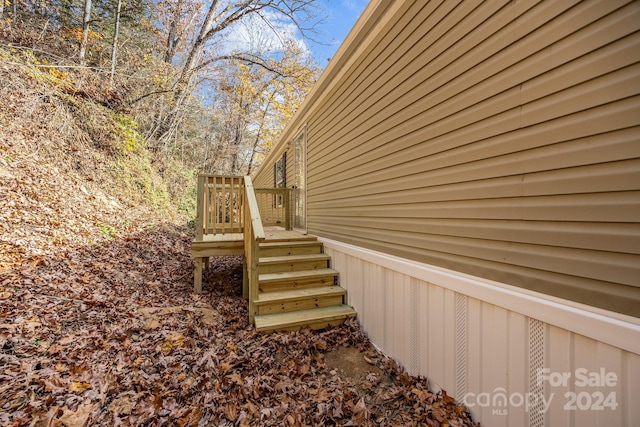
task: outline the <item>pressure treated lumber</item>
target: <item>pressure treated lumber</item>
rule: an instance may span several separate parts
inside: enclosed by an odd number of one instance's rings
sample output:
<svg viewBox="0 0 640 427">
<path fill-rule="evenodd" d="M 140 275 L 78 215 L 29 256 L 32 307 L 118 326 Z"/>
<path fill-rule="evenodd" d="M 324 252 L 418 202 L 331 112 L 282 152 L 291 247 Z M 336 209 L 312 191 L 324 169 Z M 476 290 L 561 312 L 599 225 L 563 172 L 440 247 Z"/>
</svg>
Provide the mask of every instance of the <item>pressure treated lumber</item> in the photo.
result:
<svg viewBox="0 0 640 427">
<path fill-rule="evenodd" d="M 338 285 L 296 289 L 260 293 L 259 298 L 254 304 L 257 308 L 259 315 L 290 312 L 300 310 L 305 310 L 322 307 L 342 305 L 346 290 Z"/>
<path fill-rule="evenodd" d="M 302 270 L 311 270 L 327 268 L 329 267 L 330 256 L 323 254 L 303 254 L 301 255 L 296 255 L 269 257 L 261 257 L 259 260 L 259 270 L 260 274 Z"/>
<path fill-rule="evenodd" d="M 349 305 L 341 305 L 337 306 L 325 307 L 308 310 L 294 311 L 296 312 L 263 315 L 255 317 L 255 322 L 256 330 L 260 332 L 265 332 L 277 330 L 297 330 L 303 327 L 309 327 L 312 329 L 320 329 L 341 324 L 347 318 L 356 316 L 356 312 Z"/>
<path fill-rule="evenodd" d="M 280 290 L 331 285 L 335 284 L 337 280 L 338 272 L 332 269 L 324 268 L 325 269 L 284 272 L 259 274 L 259 286 L 261 292 L 266 292 Z"/>
</svg>

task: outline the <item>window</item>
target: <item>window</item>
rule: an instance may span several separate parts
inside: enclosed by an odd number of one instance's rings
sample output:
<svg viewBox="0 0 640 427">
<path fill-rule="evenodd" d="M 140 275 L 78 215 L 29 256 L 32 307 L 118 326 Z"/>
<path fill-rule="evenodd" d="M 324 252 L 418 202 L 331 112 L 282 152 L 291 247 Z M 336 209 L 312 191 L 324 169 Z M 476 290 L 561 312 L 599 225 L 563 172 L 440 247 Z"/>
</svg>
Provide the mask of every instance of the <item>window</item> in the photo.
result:
<svg viewBox="0 0 640 427">
<path fill-rule="evenodd" d="M 274 168 L 274 188 L 286 188 L 286 151 L 281 158 L 275 163 Z M 284 196 L 281 194 L 276 194 L 273 201 L 275 207 L 282 207 L 284 203 Z"/>
<path fill-rule="evenodd" d="M 275 163 L 274 168 L 274 188 L 286 188 L 286 151 L 282 157 Z"/>
</svg>

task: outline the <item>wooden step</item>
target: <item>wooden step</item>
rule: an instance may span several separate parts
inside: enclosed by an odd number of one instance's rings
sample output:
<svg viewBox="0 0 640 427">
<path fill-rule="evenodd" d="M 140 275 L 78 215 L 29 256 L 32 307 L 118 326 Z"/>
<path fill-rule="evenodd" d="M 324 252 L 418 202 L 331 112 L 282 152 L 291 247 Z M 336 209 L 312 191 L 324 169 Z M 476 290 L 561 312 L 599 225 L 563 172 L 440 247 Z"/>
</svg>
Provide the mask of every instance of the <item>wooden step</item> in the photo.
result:
<svg viewBox="0 0 640 427">
<path fill-rule="evenodd" d="M 338 272 L 329 268 L 322 269 L 284 272 L 269 273 L 259 274 L 259 292 L 267 292 L 296 289 L 299 288 L 308 288 L 326 286 L 330 286 L 337 283 Z"/>
<path fill-rule="evenodd" d="M 305 288 L 281 291 L 267 292 L 260 293 L 258 300 L 254 302 L 258 315 L 278 313 L 282 313 L 344 304 L 343 297 L 346 293 L 345 289 L 336 285 L 312 288 Z"/>
<path fill-rule="evenodd" d="M 317 241 L 317 237 L 313 236 L 305 235 L 298 233 L 289 231 L 279 232 L 278 231 L 272 232 L 265 230 L 266 241 L 270 243 L 289 242 L 313 241 Z"/>
<path fill-rule="evenodd" d="M 270 273 L 290 271 L 311 270 L 329 268 L 330 256 L 323 254 L 304 254 L 302 255 L 296 255 L 269 257 L 263 257 L 259 259 L 259 273 Z"/>
<path fill-rule="evenodd" d="M 356 316 L 356 312 L 349 305 L 338 305 L 340 306 L 323 307 L 306 310 L 284 313 L 271 314 L 256 316 L 255 321 L 256 331 L 263 332 L 278 330 L 298 330 L 304 327 L 309 327 L 312 329 L 320 329 L 341 324 L 347 318 Z"/>
<path fill-rule="evenodd" d="M 322 253 L 322 243 L 315 240 L 311 240 L 307 241 L 281 242 L 266 242 L 260 243 L 260 256 L 265 257 L 286 256 L 291 255 L 314 254 Z"/>
</svg>

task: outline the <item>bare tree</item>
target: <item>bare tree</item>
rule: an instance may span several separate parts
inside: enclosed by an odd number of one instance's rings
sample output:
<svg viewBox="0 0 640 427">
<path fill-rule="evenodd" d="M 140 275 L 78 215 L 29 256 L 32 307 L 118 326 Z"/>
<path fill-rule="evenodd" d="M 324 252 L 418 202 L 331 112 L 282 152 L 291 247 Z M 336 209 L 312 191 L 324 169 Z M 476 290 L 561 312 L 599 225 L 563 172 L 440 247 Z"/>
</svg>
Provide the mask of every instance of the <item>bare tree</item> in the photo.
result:
<svg viewBox="0 0 640 427">
<path fill-rule="evenodd" d="M 307 27 L 303 24 L 314 21 L 316 16 L 315 7 L 316 0 L 249 0 L 230 2 L 222 2 L 218 0 L 212 0 L 195 38 L 188 51 L 177 78 L 173 85 L 174 96 L 168 106 L 168 111 L 164 114 L 158 114 L 155 128 L 152 134 L 158 140 L 169 138 L 174 130 L 183 104 L 195 88 L 194 76 L 199 72 L 212 64 L 227 60 L 238 60 L 259 65 L 268 68 L 268 62 L 262 57 L 251 52 L 234 51 L 229 53 L 213 54 L 207 51 L 208 43 L 215 39 L 219 39 L 233 25 L 250 16 L 254 16 L 265 22 L 273 31 L 277 31 L 278 25 L 272 21 L 276 19 L 283 19 L 294 25 L 304 36 L 313 31 L 313 24 Z M 168 47 L 175 41 L 175 36 L 171 40 L 171 27 L 169 33 Z M 167 49 L 167 55 L 172 53 Z"/>
<path fill-rule="evenodd" d="M 110 81 L 110 85 L 113 87 L 114 76 L 116 67 L 117 59 L 117 45 L 119 32 L 121 13 L 122 4 L 122 0 L 117 0 L 117 3 L 115 16 L 114 31 L 112 42 L 111 67 Z"/>
<path fill-rule="evenodd" d="M 84 10 L 82 22 L 83 32 L 82 38 L 80 46 L 79 58 L 82 64 L 84 65 L 86 61 L 85 59 L 88 42 L 89 32 L 89 25 L 91 17 L 91 12 L 92 4 L 91 0 L 85 0 L 84 6 Z"/>
</svg>

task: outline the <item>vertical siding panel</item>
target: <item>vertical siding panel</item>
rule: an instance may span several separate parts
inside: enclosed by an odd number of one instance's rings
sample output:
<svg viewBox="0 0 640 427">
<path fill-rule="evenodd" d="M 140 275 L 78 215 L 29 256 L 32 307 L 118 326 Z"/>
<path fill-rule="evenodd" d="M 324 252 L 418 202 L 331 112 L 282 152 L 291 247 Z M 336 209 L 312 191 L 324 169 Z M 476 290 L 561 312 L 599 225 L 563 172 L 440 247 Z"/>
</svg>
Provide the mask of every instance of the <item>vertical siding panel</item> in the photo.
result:
<svg viewBox="0 0 640 427">
<path fill-rule="evenodd" d="M 379 344 L 389 351 L 395 343 L 393 325 L 395 321 L 395 316 L 397 316 L 394 305 L 393 298 L 396 292 L 394 280 L 394 272 L 388 268 L 385 272 L 385 312 L 384 335 L 384 340 Z"/>
<path fill-rule="evenodd" d="M 573 334 L 574 354 L 574 365 L 571 371 L 572 376 L 570 380 L 571 386 L 571 391 L 577 394 L 584 392 L 590 393 L 596 390 L 590 387 L 580 387 L 576 386 L 576 379 L 575 374 L 577 369 L 585 369 L 589 372 L 595 372 L 599 371 L 598 360 L 598 343 L 581 335 Z M 590 424 L 597 425 L 594 421 L 595 413 L 591 411 L 572 410 L 576 427 Z M 563 401 L 567 404 L 571 402 L 563 397 Z"/>
<path fill-rule="evenodd" d="M 348 290 L 349 301 L 350 305 L 356 310 L 362 322 L 366 322 L 367 318 L 364 308 L 364 293 L 365 293 L 363 281 L 363 261 L 357 258 L 349 257 L 347 261 L 346 272 L 346 278 L 347 283 L 352 283 L 352 287 Z"/>
<path fill-rule="evenodd" d="M 375 293 L 375 289 L 372 285 L 371 264 L 364 260 L 361 265 L 361 286 L 362 290 L 360 298 L 361 298 L 361 311 L 357 311 L 362 314 L 363 319 L 367 319 L 367 323 L 371 331 L 375 330 L 376 326 L 377 317 L 373 311 L 372 302 L 372 298 Z"/>
<path fill-rule="evenodd" d="M 408 322 L 406 321 L 408 300 L 408 289 L 409 278 L 397 272 L 393 272 L 389 289 L 391 290 L 388 301 L 390 302 L 388 327 L 390 331 L 386 334 L 390 344 L 388 348 L 388 355 L 394 358 L 400 363 L 404 365 L 407 360 L 407 353 L 406 348 L 408 344 L 407 333 Z"/>
<path fill-rule="evenodd" d="M 444 360 L 444 365 L 443 369 L 442 382 L 441 386 L 451 394 L 457 398 L 454 394 L 456 389 L 456 297 L 453 291 L 446 289 L 443 301 L 444 312 L 443 315 L 443 325 L 444 341 L 443 346 L 440 350 L 440 355 Z"/>
<path fill-rule="evenodd" d="M 417 322 L 416 338 L 418 349 L 418 372 L 430 372 L 432 371 L 428 368 L 431 361 L 429 350 L 434 343 L 434 337 L 428 330 L 430 324 L 431 304 L 429 284 L 423 281 L 417 281 L 418 289 Z"/>
<path fill-rule="evenodd" d="M 467 360 L 466 364 L 467 368 L 467 372 L 466 376 L 467 380 L 467 391 L 476 393 L 486 390 L 482 374 L 483 367 L 482 338 L 482 302 L 473 298 L 468 298 L 467 305 Z M 470 408 L 477 416 L 481 416 L 483 410 L 477 406 Z M 475 403 L 475 399 L 471 399 L 471 402 Z"/>
<path fill-rule="evenodd" d="M 420 367 L 420 336 L 422 329 L 421 330 L 420 287 L 421 281 L 413 277 L 409 277 L 410 285 L 409 306 L 410 318 L 408 326 L 407 333 L 409 335 L 410 349 L 409 347 L 410 357 L 405 366 L 411 375 L 418 375 Z"/>
<path fill-rule="evenodd" d="M 549 350 L 546 354 L 544 367 L 551 372 L 573 372 L 574 367 L 572 361 L 574 351 L 572 334 L 568 331 L 552 326 L 548 326 L 548 336 Z M 574 425 L 572 413 L 564 409 L 565 400 L 564 393 L 571 391 L 571 381 L 565 386 L 561 386 L 551 387 L 547 381 L 543 381 L 545 396 L 553 396 L 549 410 L 545 414 L 545 426 L 561 425 L 572 426 Z"/>
<path fill-rule="evenodd" d="M 594 409 L 589 411 L 596 420 L 598 426 L 603 426 L 623 425 L 624 412 L 622 409 L 633 404 L 630 399 L 631 395 L 622 392 L 624 384 L 629 379 L 625 377 L 625 370 L 623 364 L 623 355 L 620 349 L 601 343 L 597 343 L 597 369 L 594 371 L 600 373 L 600 369 L 604 369 L 605 375 L 609 373 L 615 374 L 616 378 L 616 386 L 611 386 L 603 385 L 589 390 L 593 392 L 602 393 L 605 398 L 611 393 L 614 393 L 619 406 L 615 410 L 611 410 L 610 407 L 604 407 L 604 410 L 598 410 Z M 592 394 L 592 404 L 596 404 L 598 397 Z"/>
<path fill-rule="evenodd" d="M 507 384 L 506 388 L 509 395 L 524 390 L 528 390 L 528 359 L 527 346 L 528 342 L 527 337 L 527 318 L 519 313 L 509 312 L 507 322 L 507 345 L 508 350 L 507 355 L 508 359 L 507 380 Z M 509 407 L 507 416 L 505 417 L 509 426 L 526 425 L 527 421 L 527 415 L 525 411 L 525 406 L 519 407 Z"/>
<path fill-rule="evenodd" d="M 369 326 L 367 333 L 370 339 L 374 342 L 381 342 L 384 336 L 384 321 L 385 323 L 384 308 L 385 285 L 381 267 L 371 263 L 366 263 L 364 280 L 365 288 L 365 308 L 367 312 L 367 318 L 370 319 Z"/>
<path fill-rule="evenodd" d="M 444 333 L 445 329 L 444 324 L 451 320 L 445 318 L 444 313 L 444 290 L 440 287 L 429 284 L 423 282 L 425 290 L 428 296 L 426 299 L 429 301 L 428 310 L 423 310 L 426 314 L 424 331 L 428 332 L 428 342 L 424 349 L 427 361 L 424 372 L 431 372 L 430 377 L 440 386 L 444 386 L 444 376 L 445 372 L 444 361 L 444 350 L 446 347 Z"/>
<path fill-rule="evenodd" d="M 414 279 L 409 276 L 402 274 L 398 274 L 398 281 L 401 285 L 402 291 L 401 290 L 402 300 L 396 302 L 401 312 L 400 321 L 397 330 L 400 343 L 400 356 L 398 360 L 403 367 L 408 371 L 412 369 L 412 349 L 414 344 L 412 327 L 414 311 L 413 310 L 414 301 L 412 291 L 412 287 Z"/>
<path fill-rule="evenodd" d="M 503 426 L 507 426 L 507 417 L 493 411 L 509 408 L 499 407 L 493 406 L 493 397 L 503 391 L 506 393 L 507 378 L 506 371 L 508 364 L 507 353 L 496 349 L 506 349 L 505 343 L 507 336 L 507 315 L 506 310 L 490 304 L 482 303 L 482 323 L 480 335 L 482 340 L 482 367 L 481 371 L 482 381 L 482 392 L 489 394 L 491 401 L 489 405 L 483 408 L 483 420 L 490 420 L 489 423 L 498 427 Z"/>
<path fill-rule="evenodd" d="M 346 262 L 347 255 L 343 253 L 345 252 L 335 251 L 324 247 L 323 252 L 331 257 L 331 268 L 332 268 L 340 272 L 346 271 L 347 260 Z M 351 286 L 355 286 L 345 277 L 339 277 L 339 281 L 341 286 L 348 290 L 349 290 Z"/>
</svg>

